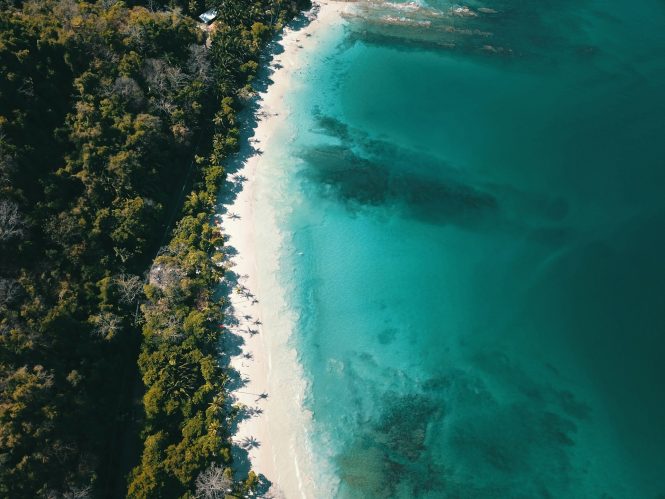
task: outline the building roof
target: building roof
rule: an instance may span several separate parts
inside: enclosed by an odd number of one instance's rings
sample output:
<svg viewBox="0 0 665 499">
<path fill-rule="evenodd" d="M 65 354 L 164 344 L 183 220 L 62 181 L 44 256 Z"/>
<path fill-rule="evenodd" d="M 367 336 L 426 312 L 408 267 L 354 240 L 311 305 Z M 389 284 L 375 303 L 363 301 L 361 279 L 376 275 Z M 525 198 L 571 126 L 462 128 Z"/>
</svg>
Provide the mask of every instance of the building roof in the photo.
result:
<svg viewBox="0 0 665 499">
<path fill-rule="evenodd" d="M 211 23 L 217 17 L 218 13 L 217 9 L 213 8 L 203 13 L 199 16 L 199 19 L 203 22 L 207 24 Z"/>
</svg>

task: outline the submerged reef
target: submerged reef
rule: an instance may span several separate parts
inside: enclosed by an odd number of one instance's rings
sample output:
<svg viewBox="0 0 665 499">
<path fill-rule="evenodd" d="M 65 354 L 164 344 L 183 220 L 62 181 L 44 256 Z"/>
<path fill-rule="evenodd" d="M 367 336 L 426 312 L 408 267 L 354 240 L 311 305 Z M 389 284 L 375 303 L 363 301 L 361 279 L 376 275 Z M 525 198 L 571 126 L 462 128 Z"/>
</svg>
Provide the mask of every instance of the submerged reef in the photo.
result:
<svg viewBox="0 0 665 499">
<path fill-rule="evenodd" d="M 324 143 L 307 146 L 299 151 L 299 156 L 308 166 L 301 171 L 302 178 L 319 190 L 321 195 L 336 200 L 352 212 L 379 208 L 407 218 L 412 218 L 423 223 L 438 225 L 451 225 L 469 230 L 484 231 L 500 230 L 523 234 L 530 239 L 547 244 L 562 245 L 569 239 L 570 229 L 564 224 L 568 208 L 565 199 L 523 192 L 513 186 L 493 184 L 471 176 L 433 156 L 400 146 L 381 139 L 373 138 L 333 117 L 318 114 L 314 131 L 337 140 L 337 144 Z"/>
<path fill-rule="evenodd" d="M 336 459 L 341 497 L 561 497 L 571 493 L 586 471 L 575 468 L 572 461 L 578 425 L 588 422 L 589 407 L 568 391 L 554 388 L 543 382 L 535 382 L 501 353 L 487 352 L 471 360 L 472 371 L 451 370 L 419 383 L 413 382 L 412 393 L 387 392 L 378 402 L 380 409 L 376 416 L 362 426 Z M 515 392 L 505 391 L 513 383 Z M 398 377 L 404 373 L 391 373 Z"/>
</svg>

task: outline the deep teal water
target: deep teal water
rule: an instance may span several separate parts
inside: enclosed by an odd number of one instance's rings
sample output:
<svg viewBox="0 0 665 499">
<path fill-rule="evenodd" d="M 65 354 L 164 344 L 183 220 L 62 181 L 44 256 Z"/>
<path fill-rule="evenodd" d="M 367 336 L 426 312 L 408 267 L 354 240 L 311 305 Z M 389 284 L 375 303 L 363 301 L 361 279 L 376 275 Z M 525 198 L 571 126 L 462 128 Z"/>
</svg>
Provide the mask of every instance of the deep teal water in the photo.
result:
<svg viewBox="0 0 665 499">
<path fill-rule="evenodd" d="M 293 243 L 284 256 L 299 318 L 295 343 L 310 383 L 308 405 L 314 413 L 314 450 L 334 473 L 319 482 L 332 483 L 337 497 L 647 498 L 665 495 L 665 28 L 665 5 L 662 1 L 590 0 L 469 2 L 477 16 L 451 16 L 450 4 L 440 1 L 397 9 L 389 4 L 361 7 L 362 15 L 349 21 L 346 31 L 313 57 L 300 77 L 303 88 L 290 98 L 294 139 L 289 146 L 289 203 L 296 207 L 282 222 Z"/>
</svg>

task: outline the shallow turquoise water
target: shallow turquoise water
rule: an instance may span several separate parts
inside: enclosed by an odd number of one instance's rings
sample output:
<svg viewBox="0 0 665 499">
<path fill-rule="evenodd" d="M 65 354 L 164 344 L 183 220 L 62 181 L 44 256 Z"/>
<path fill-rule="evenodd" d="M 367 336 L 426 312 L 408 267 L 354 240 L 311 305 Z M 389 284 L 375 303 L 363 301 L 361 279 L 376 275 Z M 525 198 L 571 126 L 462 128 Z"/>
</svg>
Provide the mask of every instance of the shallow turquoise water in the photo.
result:
<svg viewBox="0 0 665 499">
<path fill-rule="evenodd" d="M 453 16 L 447 2 L 402 6 L 375 4 L 349 23 L 344 34 L 315 55 L 299 77 L 303 87 L 291 97 L 293 137 L 288 158 L 289 203 L 297 208 L 282 222 L 294 245 L 284 254 L 285 268 L 294 269 L 292 306 L 300 313 L 295 343 L 310 383 L 308 404 L 314 415 L 314 451 L 330 464 L 336 497 L 655 497 L 665 493 L 665 260 L 665 93 L 665 4 L 661 1 L 555 1 L 470 2 L 475 16 Z"/>
</svg>

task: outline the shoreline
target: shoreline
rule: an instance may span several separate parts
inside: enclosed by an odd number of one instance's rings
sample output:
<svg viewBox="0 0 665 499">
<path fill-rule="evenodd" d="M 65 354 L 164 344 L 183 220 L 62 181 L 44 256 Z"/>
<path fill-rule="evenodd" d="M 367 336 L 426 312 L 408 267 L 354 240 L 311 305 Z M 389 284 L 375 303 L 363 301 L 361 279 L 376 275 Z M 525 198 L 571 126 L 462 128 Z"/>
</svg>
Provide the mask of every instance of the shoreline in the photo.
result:
<svg viewBox="0 0 665 499">
<path fill-rule="evenodd" d="M 230 192 L 229 199 L 222 200 L 216 218 L 224 234 L 226 247 L 232 249 L 226 263 L 231 278 L 225 280 L 229 297 L 225 312 L 225 353 L 232 375 L 228 395 L 233 406 L 242 407 L 233 436 L 234 470 L 238 475 L 251 469 L 259 476 L 259 494 L 271 497 L 314 497 L 313 457 L 309 447 L 308 429 L 312 418 L 303 405 L 307 382 L 302 372 L 297 353 L 291 345 L 291 335 L 296 319 L 288 308 L 282 283 L 278 279 L 281 239 L 275 220 L 257 220 L 257 174 L 272 165 L 262 165 L 262 155 L 274 133 L 286 126 L 289 110 L 284 103 L 284 96 L 293 90 L 292 79 L 306 61 L 299 54 L 315 49 L 322 40 L 314 34 L 325 33 L 327 28 L 341 22 L 348 2 L 315 2 L 293 27 L 288 26 L 270 48 L 257 93 L 241 116 L 244 123 L 250 123 L 242 130 L 240 151 L 231 159 L 223 192 Z M 271 253 L 260 260 L 257 253 L 260 248 Z"/>
</svg>

